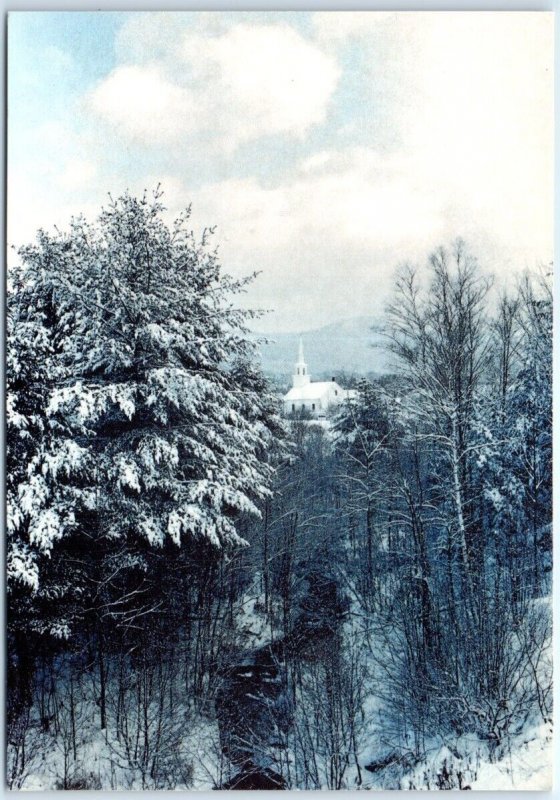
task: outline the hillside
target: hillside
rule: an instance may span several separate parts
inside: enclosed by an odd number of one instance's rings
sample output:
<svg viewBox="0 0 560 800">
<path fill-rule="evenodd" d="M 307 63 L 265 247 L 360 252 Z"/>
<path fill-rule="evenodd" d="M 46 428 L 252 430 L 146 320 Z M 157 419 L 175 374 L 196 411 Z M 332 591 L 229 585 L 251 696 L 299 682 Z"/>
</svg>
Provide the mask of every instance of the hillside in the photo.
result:
<svg viewBox="0 0 560 800">
<path fill-rule="evenodd" d="M 382 340 L 380 334 L 372 330 L 377 320 L 367 317 L 357 317 L 347 320 L 330 324 L 321 328 L 301 331 L 307 362 L 312 380 L 342 371 L 349 373 L 365 374 L 370 372 L 381 373 L 388 371 L 388 357 L 381 346 Z M 300 333 L 267 334 L 267 341 L 260 346 L 263 369 L 265 373 L 278 376 L 291 374 L 296 357 Z"/>
</svg>

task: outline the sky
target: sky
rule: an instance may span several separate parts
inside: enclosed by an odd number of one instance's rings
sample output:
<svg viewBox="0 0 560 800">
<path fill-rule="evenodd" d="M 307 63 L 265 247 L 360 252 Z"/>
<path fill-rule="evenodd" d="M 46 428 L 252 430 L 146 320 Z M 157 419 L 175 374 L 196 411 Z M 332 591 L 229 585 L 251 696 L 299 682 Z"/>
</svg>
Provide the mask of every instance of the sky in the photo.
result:
<svg viewBox="0 0 560 800">
<path fill-rule="evenodd" d="M 303 331 L 355 316 L 378 316 L 390 296 L 395 268 L 404 262 L 424 264 L 432 249 L 463 237 L 485 271 L 496 273 L 498 285 L 508 286 L 522 270 L 551 262 L 553 237 L 553 19 L 549 12 L 184 12 L 14 12 L 8 18 L 8 243 L 17 246 L 33 241 L 37 228 L 65 227 L 74 213 L 94 220 L 109 194 L 138 193 L 161 184 L 170 220 L 189 204 L 193 229 L 214 226 L 224 271 L 236 277 L 261 272 L 242 302 L 271 311 L 256 324 L 261 331 Z"/>
</svg>

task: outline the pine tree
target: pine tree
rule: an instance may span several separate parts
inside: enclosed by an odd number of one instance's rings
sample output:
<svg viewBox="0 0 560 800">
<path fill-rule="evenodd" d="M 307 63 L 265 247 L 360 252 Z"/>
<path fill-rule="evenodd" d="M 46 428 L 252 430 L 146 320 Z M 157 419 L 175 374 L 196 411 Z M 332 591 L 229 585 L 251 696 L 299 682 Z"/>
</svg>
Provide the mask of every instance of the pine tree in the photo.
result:
<svg viewBox="0 0 560 800">
<path fill-rule="evenodd" d="M 127 195 L 109 204 L 94 225 L 75 218 L 67 233 L 39 234 L 37 243 L 19 251 L 23 266 L 16 294 L 21 307 L 24 291 L 26 326 L 42 331 L 48 322 L 46 345 L 52 350 L 41 379 L 40 413 L 57 444 L 47 470 L 41 464 L 38 471 L 51 476 L 68 505 L 38 541 L 38 536 L 21 537 L 20 553 L 34 565 L 38 551 L 53 550 L 46 569 L 28 568 L 28 581 L 36 591 L 43 578 L 53 587 L 71 564 L 72 582 L 83 583 L 84 606 L 93 603 L 103 618 L 127 619 L 145 605 L 151 550 L 169 550 L 170 558 L 183 547 L 201 546 L 218 551 L 243 544 L 235 523 L 242 515 L 259 515 L 258 503 L 269 495 L 272 470 L 269 457 L 279 425 L 265 387 L 234 364 L 252 357 L 245 328 L 253 313 L 235 309 L 231 297 L 242 291 L 248 281 L 234 281 L 222 275 L 216 251 L 209 246 L 210 230 L 198 241 L 187 226 L 188 211 L 169 229 L 162 220 L 163 209 L 158 193 L 152 200 Z M 37 497 L 30 504 L 28 530 L 33 530 L 45 514 Z M 14 358 L 21 358 L 22 348 L 14 341 Z M 127 575 L 135 575 L 132 597 Z M 57 511 L 49 501 L 48 521 Z"/>
</svg>

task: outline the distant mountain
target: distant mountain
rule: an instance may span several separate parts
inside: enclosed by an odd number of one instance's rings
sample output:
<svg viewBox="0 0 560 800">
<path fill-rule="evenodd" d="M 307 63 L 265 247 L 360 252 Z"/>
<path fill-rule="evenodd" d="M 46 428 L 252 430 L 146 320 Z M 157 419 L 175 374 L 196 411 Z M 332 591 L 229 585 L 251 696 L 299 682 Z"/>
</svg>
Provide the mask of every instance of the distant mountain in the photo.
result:
<svg viewBox="0 0 560 800">
<path fill-rule="evenodd" d="M 300 332 L 304 347 L 305 357 L 312 380 L 330 377 L 336 373 L 344 372 L 350 374 L 382 373 L 387 372 L 387 355 L 381 347 L 382 337 L 371 328 L 377 323 L 374 318 L 364 317 L 358 317 L 330 324 L 321 328 Z M 300 334 L 295 333 L 266 334 L 268 343 L 261 345 L 261 361 L 264 372 L 270 375 L 290 377 L 293 371 L 293 366 L 297 358 Z"/>
</svg>

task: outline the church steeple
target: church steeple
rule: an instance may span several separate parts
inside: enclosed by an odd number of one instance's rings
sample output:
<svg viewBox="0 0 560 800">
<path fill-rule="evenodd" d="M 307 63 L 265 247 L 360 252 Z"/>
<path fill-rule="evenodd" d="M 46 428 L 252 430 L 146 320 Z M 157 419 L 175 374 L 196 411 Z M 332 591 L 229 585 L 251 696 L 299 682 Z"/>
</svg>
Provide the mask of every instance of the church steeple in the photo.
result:
<svg viewBox="0 0 560 800">
<path fill-rule="evenodd" d="M 310 383 L 310 379 L 304 357 L 302 338 L 300 336 L 299 344 L 298 359 L 294 367 L 293 382 L 293 388 L 299 388 Z"/>
</svg>

